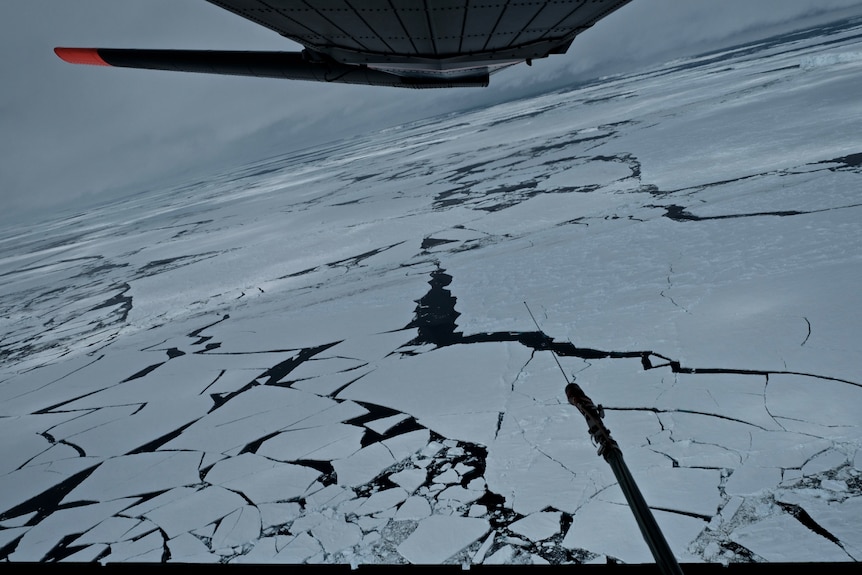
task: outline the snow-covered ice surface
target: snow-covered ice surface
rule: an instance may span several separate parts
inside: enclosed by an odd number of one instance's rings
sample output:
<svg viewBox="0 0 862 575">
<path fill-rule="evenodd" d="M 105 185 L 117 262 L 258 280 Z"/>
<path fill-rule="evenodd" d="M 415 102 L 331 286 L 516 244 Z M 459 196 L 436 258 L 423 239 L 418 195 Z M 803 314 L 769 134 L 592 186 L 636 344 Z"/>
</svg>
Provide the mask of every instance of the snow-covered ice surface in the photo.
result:
<svg viewBox="0 0 862 575">
<path fill-rule="evenodd" d="M 281 158 L 173 189 L 160 190 L 46 223 L 4 229 L 0 243 L 0 558 L 13 562 L 37 561 L 340 564 L 548 564 L 653 561 L 610 468 L 595 452 L 583 419 L 562 392 L 572 377 L 605 412 L 607 424 L 678 560 L 689 563 L 860 561 L 862 557 L 862 46 L 862 21 L 844 22 L 535 98 L 403 126 Z"/>
</svg>

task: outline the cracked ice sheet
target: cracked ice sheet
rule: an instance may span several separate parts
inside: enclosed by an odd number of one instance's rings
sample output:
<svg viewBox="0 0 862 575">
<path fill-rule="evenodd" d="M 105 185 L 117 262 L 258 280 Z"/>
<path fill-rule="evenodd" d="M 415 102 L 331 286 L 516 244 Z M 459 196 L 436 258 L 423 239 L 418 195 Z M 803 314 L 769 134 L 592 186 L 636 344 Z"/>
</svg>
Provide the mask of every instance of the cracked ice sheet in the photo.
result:
<svg viewBox="0 0 862 575">
<path fill-rule="evenodd" d="M 811 562 L 814 557 L 819 561 L 838 562 L 852 560 L 842 548 L 824 538 L 811 537 L 811 532 L 794 518 L 785 514 L 772 516 L 737 529 L 730 534 L 731 539 L 758 555 L 768 562 L 805 563 Z M 781 537 L 775 537 L 778 532 Z"/>
<path fill-rule="evenodd" d="M 521 346 L 502 344 L 481 344 L 445 347 L 414 357 L 407 366 L 404 361 L 394 358 L 383 364 L 375 371 L 351 385 L 339 394 L 339 398 L 360 400 L 387 406 L 412 415 L 422 424 L 446 437 L 487 445 L 492 442 L 500 414 L 506 411 L 511 386 L 518 372 L 529 359 L 529 352 Z M 438 402 L 441 397 L 448 398 L 445 407 Z"/>
<path fill-rule="evenodd" d="M 647 545 L 640 534 L 638 525 L 629 506 L 594 500 L 585 505 L 575 513 L 572 524 L 561 543 L 564 547 L 571 549 L 585 549 L 613 557 L 626 563 L 651 563 L 653 558 Z M 684 551 L 703 529 L 706 524 L 703 520 L 667 512 L 653 511 L 654 516 L 669 545 L 680 562 L 690 562 L 698 560 Z"/>
<path fill-rule="evenodd" d="M 601 347 L 630 348 L 651 345 L 653 349 L 681 359 L 720 365 L 729 356 L 738 357 L 753 368 L 781 369 L 792 360 L 799 371 L 817 370 L 834 362 L 816 353 L 798 354 L 807 329 L 804 318 L 809 309 L 819 325 L 844 326 L 854 323 L 857 306 L 844 306 L 850 317 L 833 314 L 832 298 L 791 299 L 795 294 L 807 294 L 833 284 L 829 292 L 845 301 L 857 274 L 860 234 L 858 208 L 845 210 L 846 214 L 815 214 L 791 218 L 753 218 L 715 222 L 689 222 L 674 226 L 645 212 L 623 209 L 618 217 L 648 218 L 631 236 L 627 225 L 610 226 L 599 218 L 607 213 L 588 209 L 577 214 L 587 225 L 608 229 L 605 235 L 573 229 L 579 250 L 556 250 L 554 240 L 530 242 L 536 249 L 520 247 L 508 251 L 497 267 L 467 265 L 452 275 L 464 296 L 459 302 L 465 327 L 472 331 L 499 329 L 488 307 L 500 308 L 501 300 L 481 301 L 491 286 L 504 285 L 512 294 L 503 299 L 503 320 L 526 315 L 517 306 L 525 300 L 543 312 L 543 329 L 576 342 L 585 340 Z M 749 139 L 751 116 L 773 118 L 771 98 L 805 100 L 805 90 L 772 93 L 764 87 L 761 95 L 743 99 L 751 115 L 718 115 L 704 103 L 712 119 L 690 114 L 705 95 L 697 90 L 701 78 L 680 93 L 677 85 L 654 81 L 652 90 L 673 90 L 674 97 L 651 100 L 653 111 L 638 100 L 639 114 L 672 113 L 675 118 L 662 121 L 661 128 L 675 126 L 687 135 L 670 139 L 685 146 L 685 152 L 655 144 L 650 130 L 626 131 L 599 149 L 608 154 L 623 146 L 636 150 L 643 166 L 660 167 L 661 176 L 674 175 L 673 189 L 680 189 L 680 175 L 693 174 L 704 183 L 730 181 L 729 188 L 745 171 L 716 157 L 691 144 L 687 136 L 695 130 L 726 151 L 729 135 L 744 134 Z M 779 145 L 780 161 L 778 167 L 757 165 L 755 169 L 793 168 L 813 157 L 817 159 L 836 157 L 855 150 L 856 132 L 845 119 L 852 91 L 832 92 L 829 108 L 837 117 L 794 114 L 795 130 L 807 132 L 835 122 L 843 128 L 838 135 L 825 137 L 833 149 L 803 149 L 792 155 Z M 760 195 L 749 192 L 744 198 L 734 191 L 734 204 L 722 210 L 724 194 L 711 210 L 724 214 L 760 212 Z M 557 281 L 533 274 L 526 258 L 544 262 L 551 276 L 566 282 L 577 297 L 560 300 Z M 756 277 L 755 289 L 731 302 L 721 286 Z M 750 167 L 751 149 L 744 145 L 730 147 Z M 680 159 L 700 167 L 696 170 L 668 169 L 668 164 Z M 812 261 L 835 266 L 824 273 L 810 274 Z M 604 309 L 624 311 L 614 322 L 605 322 Z M 781 299 L 788 285 L 805 287 Z M 644 170 L 641 180 L 655 183 L 654 173 Z M 763 340 L 769 337 L 770 350 L 750 345 Z M 744 306 L 732 315 L 725 312 L 734 302 Z M 705 323 L 719 327 L 706 333 L 697 328 Z M 813 233 L 799 234 L 800 224 Z M 810 140 L 794 138 L 802 147 Z M 683 346 L 695 334 L 699 339 Z M 632 286 L 626 294 L 619 286 Z M 525 258 L 522 265 L 512 255 Z M 676 305 L 670 300 L 679 293 Z M 855 358 L 859 351 L 848 349 Z M 765 267 L 769 275 L 761 280 Z"/>
<path fill-rule="evenodd" d="M 489 531 L 490 525 L 485 519 L 445 516 L 433 516 L 420 521 L 416 529 L 398 548 L 399 553 L 413 564 L 438 564 L 447 562 L 451 557 L 485 535 Z"/>
<path fill-rule="evenodd" d="M 609 224 L 607 233 L 592 234 L 579 228 L 570 232 L 578 250 L 546 233 L 535 234 L 528 246 L 520 240 L 516 246 L 496 246 L 483 251 L 483 258 L 495 265 L 477 266 L 468 253 L 454 259 L 449 268 L 459 298 L 460 326 L 468 332 L 501 330 L 514 324 L 526 329 L 532 324 L 523 302 L 534 311 L 543 330 L 554 337 L 607 350 L 651 350 L 678 359 L 688 366 L 827 373 L 853 380 L 857 375 L 853 366 L 862 363 L 860 351 L 838 335 L 862 321 L 859 308 L 847 300 L 858 282 L 859 264 L 855 255 L 862 251 L 862 229 L 857 210 L 800 216 L 675 223 L 661 217 L 639 224 L 631 222 Z M 543 262 L 545 273 L 536 275 L 528 262 Z M 608 322 L 606 311 L 612 309 L 620 315 Z M 560 284 L 565 284 L 569 297 L 560 298 Z M 800 224 L 812 234 L 799 234 Z"/>
<path fill-rule="evenodd" d="M 842 494 L 838 492 L 835 499 L 827 499 L 808 493 L 804 493 L 797 497 L 788 497 L 782 496 L 781 500 L 798 504 L 821 526 L 839 540 L 845 552 L 856 561 L 862 561 L 862 525 L 858 522 L 848 522 L 842 519 L 849 516 L 859 517 L 862 512 L 862 497 L 850 497 L 841 501 Z"/>
<path fill-rule="evenodd" d="M 843 382 L 812 378 L 801 376 L 779 375 L 771 378 L 767 393 L 768 405 L 772 413 L 785 429 L 843 442 L 857 441 L 862 433 L 858 407 L 862 401 L 862 388 L 849 385 Z M 796 401 L 804 392 L 805 402 Z"/>
<path fill-rule="evenodd" d="M 69 503 L 101 501 L 105 502 L 117 499 L 144 495 L 185 485 L 196 485 L 200 480 L 199 467 L 201 460 L 201 454 L 192 452 L 155 452 L 138 454 L 112 458 L 101 465 L 60 502 Z"/>
<path fill-rule="evenodd" d="M 712 233 L 713 241 L 724 246 L 723 256 L 709 257 L 713 273 L 704 269 L 704 261 L 689 256 L 673 263 L 672 287 L 666 294 L 689 313 L 677 315 L 675 325 L 677 337 L 687 343 L 680 359 L 693 366 L 725 368 L 731 356 L 736 367 L 767 370 L 825 374 L 858 381 L 857 370 L 842 367 L 862 363 L 862 356 L 857 346 L 848 345 L 838 334 L 862 322 L 862 312 L 855 306 L 835 305 L 845 300 L 858 283 L 859 267 L 854 254 L 862 250 L 862 234 L 857 209 L 829 215 L 815 214 L 790 218 L 777 218 L 755 225 L 752 221 L 723 222 L 721 234 Z M 697 292 L 691 282 L 681 278 L 703 278 L 713 276 L 708 289 Z M 811 230 L 814 240 L 797 232 L 800 224 Z M 712 326 L 708 333 L 699 328 L 705 324 Z M 749 246 L 733 238 L 748 238 Z M 710 225 L 714 233 L 718 226 Z"/>
<path fill-rule="evenodd" d="M 752 158 L 756 158 L 756 171 L 792 167 L 798 158 L 815 157 L 825 159 L 841 156 L 858 147 L 855 123 L 846 121 L 848 108 L 859 112 L 858 102 L 851 101 L 858 86 L 858 65 L 811 70 L 797 69 L 790 72 L 768 71 L 756 57 L 748 62 L 741 62 L 708 78 L 691 69 L 678 83 L 654 83 L 654 88 L 667 94 L 673 116 L 661 120 L 662 146 L 649 145 L 649 131 L 645 130 L 633 135 L 645 139 L 638 147 L 646 161 L 644 175 L 663 189 L 673 189 L 733 178 L 753 171 Z M 805 53 L 789 52 L 770 61 L 771 65 L 799 65 Z M 800 104 L 811 106 L 816 102 L 816 114 L 799 114 Z M 770 134 L 769 138 L 751 138 L 752 134 Z M 713 89 L 707 91 L 701 90 L 707 81 Z M 686 169 L 693 164 L 701 166 L 696 170 Z M 730 111 L 733 122 L 725 122 Z M 772 86 L 780 81 L 779 90 Z"/>
<path fill-rule="evenodd" d="M 277 291 L 267 295 L 258 307 L 240 309 L 230 312 L 230 320 L 206 329 L 201 335 L 209 336 L 223 345 L 211 353 L 255 353 L 269 349 L 290 349 L 339 342 L 338 354 L 355 358 L 348 349 L 356 349 L 378 355 L 390 353 L 399 344 L 403 344 L 411 338 L 409 332 L 399 337 L 395 332 L 402 329 L 409 321 L 415 307 L 415 301 L 427 291 L 427 275 L 418 271 L 406 286 L 402 281 L 396 286 L 380 285 L 373 279 L 360 290 L 354 285 L 345 296 L 339 297 L 320 289 L 311 290 L 303 297 L 295 298 L 296 308 L 278 309 L 277 315 L 268 312 L 280 296 Z M 366 350 L 376 341 L 381 348 Z M 329 350 L 325 356 L 335 356 L 335 350 Z M 308 316 L 315 316 L 315 321 L 309 323 Z M 411 294 L 405 297 L 405 289 Z"/>
<path fill-rule="evenodd" d="M 81 534 L 137 501 L 133 500 L 118 500 L 64 509 L 55 512 L 25 533 L 15 550 L 9 555 L 9 560 L 15 562 L 31 562 L 44 560 L 47 552 L 67 536 Z"/>
<path fill-rule="evenodd" d="M 238 452 L 250 443 L 291 427 L 299 425 L 318 414 L 324 414 L 331 409 L 337 412 L 337 403 L 332 400 L 297 390 L 267 386 L 257 386 L 235 397 L 186 428 L 181 435 L 165 444 L 164 449 L 187 449 L 212 452 L 214 447 L 221 453 Z"/>
<path fill-rule="evenodd" d="M 667 286 L 667 273 L 678 247 L 671 234 L 678 233 L 664 217 L 644 224 L 623 220 L 604 221 L 599 217 L 600 222 L 589 227 L 567 226 L 564 240 L 557 231 L 544 231 L 531 235 L 529 242 L 518 240 L 512 245 L 498 244 L 482 250 L 482 266 L 476 266 L 476 257 L 466 253 L 453 257 L 448 267 L 453 279 L 451 287 L 458 294 L 459 324 L 466 333 L 507 330 L 512 323 L 525 330 L 536 329 L 523 303 L 531 308 L 542 330 L 557 340 L 578 343 L 589 342 L 590 347 L 611 350 L 653 349 L 673 356 L 678 346 L 672 327 L 673 318 L 684 312 L 660 295 Z M 606 312 L 615 309 L 615 320 L 609 323 Z M 543 270 L 541 274 L 536 273 L 536 265 Z M 651 327 L 647 333 L 643 326 Z"/>
</svg>

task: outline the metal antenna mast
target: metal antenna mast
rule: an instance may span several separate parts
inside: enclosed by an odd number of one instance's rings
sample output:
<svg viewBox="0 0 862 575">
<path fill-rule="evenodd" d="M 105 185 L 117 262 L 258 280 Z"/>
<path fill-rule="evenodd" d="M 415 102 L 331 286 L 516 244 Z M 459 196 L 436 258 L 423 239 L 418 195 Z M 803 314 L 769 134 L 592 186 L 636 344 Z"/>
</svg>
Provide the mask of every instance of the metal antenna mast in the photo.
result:
<svg viewBox="0 0 862 575">
<path fill-rule="evenodd" d="M 598 447 L 598 455 L 602 456 L 611 468 L 634 515 L 643 537 L 663 575 L 683 575 L 683 572 L 652 514 L 625 462 L 619 444 L 610 436 L 610 430 L 603 424 L 604 411 L 601 405 L 596 406 L 579 385 L 569 381 L 556 355 L 552 350 L 555 360 L 567 382 L 565 390 L 568 402 L 579 410 L 585 418 L 591 438 Z M 538 330 L 543 333 L 528 305 L 524 303 Z"/>
</svg>

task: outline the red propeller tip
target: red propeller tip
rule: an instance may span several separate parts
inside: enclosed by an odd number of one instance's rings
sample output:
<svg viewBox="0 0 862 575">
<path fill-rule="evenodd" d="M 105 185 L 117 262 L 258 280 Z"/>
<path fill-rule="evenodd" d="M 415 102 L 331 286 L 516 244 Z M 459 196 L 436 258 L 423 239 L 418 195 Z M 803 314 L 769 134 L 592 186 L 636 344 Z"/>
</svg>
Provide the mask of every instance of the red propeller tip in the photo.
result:
<svg viewBox="0 0 862 575">
<path fill-rule="evenodd" d="M 90 65 L 109 66 L 109 64 L 102 59 L 96 48 L 67 48 L 59 47 L 54 49 L 55 53 L 63 60 L 69 63 Z"/>
</svg>

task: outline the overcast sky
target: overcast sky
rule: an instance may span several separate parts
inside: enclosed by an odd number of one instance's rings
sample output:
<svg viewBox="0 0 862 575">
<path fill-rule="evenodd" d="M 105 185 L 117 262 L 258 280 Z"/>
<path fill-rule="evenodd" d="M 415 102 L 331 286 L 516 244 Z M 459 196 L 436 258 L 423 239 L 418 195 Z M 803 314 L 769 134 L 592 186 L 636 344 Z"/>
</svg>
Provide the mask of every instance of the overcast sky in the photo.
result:
<svg viewBox="0 0 862 575">
<path fill-rule="evenodd" d="M 68 65 L 53 55 L 54 46 L 252 50 L 298 50 L 298 45 L 202 0 L 7 0 L 0 5 L 0 83 L 0 218 L 47 217 L 70 205 L 82 205 L 106 194 L 118 194 L 227 168 L 236 164 L 407 121 L 518 96 L 537 85 L 570 83 L 640 68 L 839 17 L 862 14 L 861 0 L 635 0 L 577 38 L 567 53 L 494 74 L 489 88 L 424 91 Z"/>
</svg>

